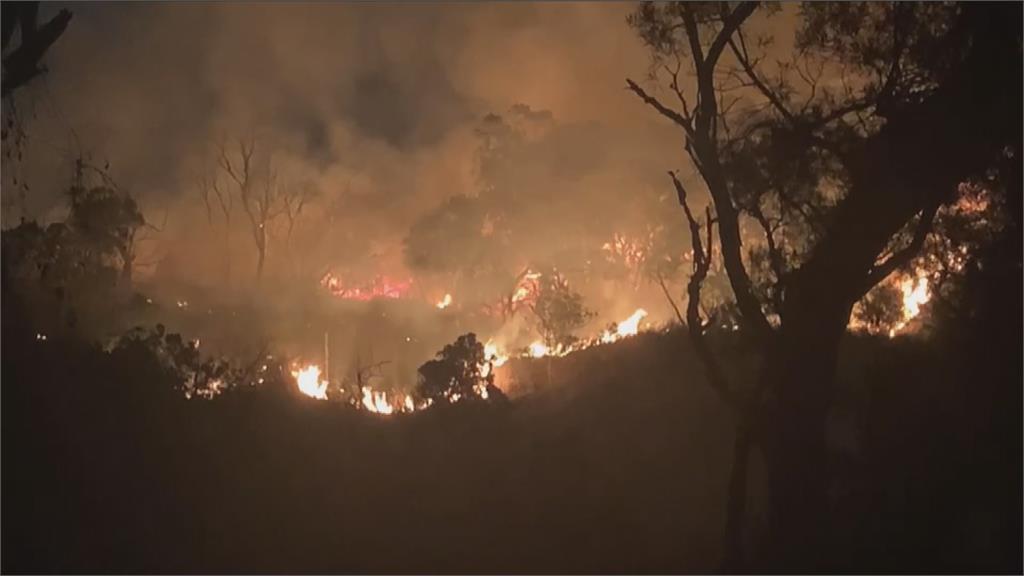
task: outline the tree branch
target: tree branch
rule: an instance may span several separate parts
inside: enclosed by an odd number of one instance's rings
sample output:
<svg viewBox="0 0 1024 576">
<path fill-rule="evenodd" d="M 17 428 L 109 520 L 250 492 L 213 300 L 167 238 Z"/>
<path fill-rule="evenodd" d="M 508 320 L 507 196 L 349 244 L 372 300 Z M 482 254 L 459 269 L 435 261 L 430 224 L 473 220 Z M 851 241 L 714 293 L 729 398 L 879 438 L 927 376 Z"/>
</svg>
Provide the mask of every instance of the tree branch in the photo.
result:
<svg viewBox="0 0 1024 576">
<path fill-rule="evenodd" d="M 701 224 L 695 219 L 687 203 L 685 189 L 674 172 L 668 172 L 675 187 L 690 230 L 693 255 L 693 271 L 687 285 L 688 299 L 687 303 L 686 322 L 691 342 L 704 367 L 709 383 L 727 405 L 733 408 L 738 408 L 739 404 L 722 369 L 705 339 L 704 325 L 700 317 L 700 300 L 702 285 L 707 276 L 710 267 L 712 250 L 710 243 L 712 236 L 712 221 L 709 207 L 706 212 L 706 224 L 709 243 L 705 252 L 701 235 Z"/>
<path fill-rule="evenodd" d="M 709 48 L 706 57 L 704 61 L 706 66 L 713 69 L 717 62 L 726 44 L 731 41 L 732 36 L 739 28 L 744 21 L 751 16 L 758 5 L 758 2 L 744 2 L 723 18 L 723 26 Z"/>
<path fill-rule="evenodd" d="M 688 136 L 692 136 L 693 132 L 692 121 L 692 117 L 687 114 L 680 113 L 664 105 L 654 97 L 649 95 L 638 85 L 633 80 L 626 78 L 628 88 L 636 94 L 647 104 L 664 116 L 683 128 Z"/>
<path fill-rule="evenodd" d="M 871 269 L 864 280 L 859 292 L 861 297 L 896 270 L 908 264 L 919 252 L 932 228 L 938 207 L 937 203 L 924 208 L 921 212 L 913 237 L 908 245 Z"/>
</svg>

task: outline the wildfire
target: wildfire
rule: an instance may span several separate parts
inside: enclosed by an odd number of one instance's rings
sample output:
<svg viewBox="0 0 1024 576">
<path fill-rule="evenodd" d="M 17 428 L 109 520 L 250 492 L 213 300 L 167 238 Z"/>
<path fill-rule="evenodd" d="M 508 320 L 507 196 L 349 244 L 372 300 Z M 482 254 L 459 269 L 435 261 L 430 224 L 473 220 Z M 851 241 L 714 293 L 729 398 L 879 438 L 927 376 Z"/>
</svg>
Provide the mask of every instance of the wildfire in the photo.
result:
<svg viewBox="0 0 1024 576">
<path fill-rule="evenodd" d="M 612 241 L 603 243 L 602 249 L 606 254 L 606 258 L 610 261 L 620 260 L 628 267 L 634 269 L 640 266 L 647 259 L 647 252 L 646 247 L 639 242 L 631 240 L 624 235 L 619 233 L 613 233 Z"/>
<path fill-rule="evenodd" d="M 501 349 L 493 340 L 488 340 L 484 347 L 485 358 L 495 367 L 499 367 L 505 364 L 509 358 L 508 354 Z"/>
<path fill-rule="evenodd" d="M 929 289 L 927 277 L 923 275 L 919 275 L 916 279 L 912 277 L 904 278 L 900 283 L 900 287 L 903 297 L 903 318 L 894 326 L 889 330 L 889 337 L 892 338 L 910 322 L 920 314 L 922 306 L 930 300 L 931 294 Z"/>
<path fill-rule="evenodd" d="M 606 330 L 598 337 L 582 340 L 570 346 L 559 345 L 554 347 L 549 346 L 539 339 L 533 341 L 525 349 L 525 353 L 520 357 L 539 358 L 550 356 L 565 356 L 571 353 L 598 345 L 612 343 L 631 336 L 638 334 L 641 322 L 649 313 L 641 308 L 634 311 L 628 318 L 616 324 L 615 330 Z M 488 340 L 484 347 L 485 356 L 495 367 L 499 367 L 509 360 L 509 355 L 503 351 L 493 340 Z"/>
<path fill-rule="evenodd" d="M 538 289 L 537 285 L 537 281 L 543 274 L 528 269 L 522 276 L 514 291 L 511 299 L 512 303 L 518 303 L 528 299 L 536 293 Z"/>
<path fill-rule="evenodd" d="M 436 307 L 442 310 L 450 306 L 452 302 L 452 297 L 450 293 L 446 293 L 443 298 L 443 299 L 436 303 Z"/>
<path fill-rule="evenodd" d="M 410 288 L 413 280 L 397 281 L 384 276 L 377 276 L 370 284 L 357 286 L 347 285 L 338 277 L 328 272 L 319 283 L 333 295 L 342 299 L 361 301 L 368 301 L 376 299 L 396 299 L 403 298 Z"/>
<path fill-rule="evenodd" d="M 637 334 L 639 330 L 639 324 L 649 313 L 645 310 L 641 308 L 635 311 L 626 319 L 618 323 L 614 332 L 610 330 L 606 331 L 601 337 L 601 343 L 609 343 L 617 341 L 628 336 L 633 336 Z"/>
<path fill-rule="evenodd" d="M 361 403 L 364 409 L 377 414 L 388 415 L 399 413 L 407 413 L 424 409 L 431 405 L 430 400 L 417 406 L 411 395 L 395 395 L 389 399 L 388 393 L 383 391 L 378 392 L 368 388 L 363 388 Z"/>
<path fill-rule="evenodd" d="M 296 380 L 299 391 L 304 394 L 313 398 L 323 400 L 327 399 L 327 393 L 328 382 L 320 380 L 321 369 L 315 365 L 307 365 L 307 366 L 291 372 L 292 375 Z"/>
<path fill-rule="evenodd" d="M 375 392 L 368 388 L 363 388 L 362 393 L 362 403 L 365 408 L 372 412 L 380 414 L 392 414 L 395 409 L 388 401 L 386 392 Z"/>
<path fill-rule="evenodd" d="M 546 356 L 550 352 L 550 348 L 541 341 L 538 340 L 531 343 L 528 347 L 529 356 L 536 358 L 540 358 Z"/>
<path fill-rule="evenodd" d="M 913 275 L 905 274 L 887 279 L 887 284 L 897 289 L 901 295 L 901 307 L 899 311 L 899 318 L 886 325 L 879 326 L 867 321 L 858 314 L 858 308 L 854 308 L 854 314 L 850 317 L 849 328 L 854 331 L 861 331 L 876 334 L 886 334 L 890 339 L 906 331 L 911 322 L 922 314 L 922 308 L 931 298 L 928 273 L 922 268 L 918 268 Z"/>
</svg>

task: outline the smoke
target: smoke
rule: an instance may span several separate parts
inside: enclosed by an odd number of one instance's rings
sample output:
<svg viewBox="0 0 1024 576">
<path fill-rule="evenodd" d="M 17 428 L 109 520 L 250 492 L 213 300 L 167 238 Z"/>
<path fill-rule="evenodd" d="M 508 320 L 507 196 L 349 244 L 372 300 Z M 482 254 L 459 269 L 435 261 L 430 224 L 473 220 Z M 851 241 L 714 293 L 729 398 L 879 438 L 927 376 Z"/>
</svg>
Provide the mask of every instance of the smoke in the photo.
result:
<svg viewBox="0 0 1024 576">
<path fill-rule="evenodd" d="M 157 225 L 140 248 L 138 280 L 152 282 L 149 293 L 173 285 L 239 289 L 254 284 L 255 248 L 237 199 L 228 236 L 215 210 L 211 223 L 199 194 L 199 179 L 216 171 L 216 145 L 252 137 L 283 183 L 313 192 L 289 237 L 280 218 L 272 226 L 265 285 L 314 287 L 325 270 L 336 270 L 364 281 L 378 274 L 411 278 L 403 246 L 412 226 L 453 197 L 484 199 L 507 193 L 518 199 L 515 217 L 525 259 L 553 259 L 573 243 L 599 247 L 614 232 L 641 234 L 653 214 L 675 211 L 665 171 L 683 163 L 678 132 L 624 89 L 625 76 L 642 77 L 650 65 L 648 54 L 625 22 L 630 4 L 356 5 L 186 4 L 74 4 L 72 25 L 47 56 L 48 75 L 18 96 L 34 112 L 23 162 L 4 168 L 32 185 L 22 213 L 47 222 L 63 217 L 73 160 L 82 153 L 101 166 L 109 161 L 112 176 L 137 198 L 149 221 Z M 481 133 L 496 116 L 503 123 L 527 125 L 528 141 L 490 174 L 481 173 Z M 589 290 L 600 297 L 609 321 L 640 306 L 597 277 Z M 508 262 L 510 276 L 524 262 Z"/>
</svg>

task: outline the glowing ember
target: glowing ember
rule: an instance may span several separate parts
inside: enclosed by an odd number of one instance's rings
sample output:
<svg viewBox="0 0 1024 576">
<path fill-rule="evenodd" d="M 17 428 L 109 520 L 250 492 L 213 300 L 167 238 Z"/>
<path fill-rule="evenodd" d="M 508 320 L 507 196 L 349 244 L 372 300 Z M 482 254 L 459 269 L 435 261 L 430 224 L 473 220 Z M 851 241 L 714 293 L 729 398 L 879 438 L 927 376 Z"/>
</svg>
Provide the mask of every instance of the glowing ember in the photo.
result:
<svg viewBox="0 0 1024 576">
<path fill-rule="evenodd" d="M 319 380 L 321 372 L 319 367 L 315 365 L 309 365 L 305 367 L 291 372 L 297 383 L 300 392 L 310 397 L 322 400 L 327 400 L 327 392 L 328 382 Z"/>
<path fill-rule="evenodd" d="M 481 399 L 487 400 L 489 396 L 486 385 L 482 384 L 479 384 L 473 387 L 474 390 Z"/>
<path fill-rule="evenodd" d="M 376 299 L 398 299 L 404 297 L 412 284 L 412 280 L 396 281 L 384 276 L 377 276 L 370 285 L 355 286 L 347 285 L 338 277 L 328 272 L 321 280 L 320 284 L 328 290 L 333 295 L 341 299 L 361 301 L 368 301 Z"/>
<path fill-rule="evenodd" d="M 452 297 L 450 293 L 446 293 L 441 301 L 435 304 L 438 309 L 444 309 L 451 305 L 452 301 Z"/>
</svg>

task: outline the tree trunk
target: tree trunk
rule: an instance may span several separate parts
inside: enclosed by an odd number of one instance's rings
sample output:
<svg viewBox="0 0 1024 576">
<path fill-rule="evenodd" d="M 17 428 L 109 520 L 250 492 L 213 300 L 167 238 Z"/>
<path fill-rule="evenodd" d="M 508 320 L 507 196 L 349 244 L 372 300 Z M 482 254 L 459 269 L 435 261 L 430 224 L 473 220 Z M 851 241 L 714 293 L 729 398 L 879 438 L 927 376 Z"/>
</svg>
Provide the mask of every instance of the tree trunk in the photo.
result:
<svg viewBox="0 0 1024 576">
<path fill-rule="evenodd" d="M 123 286 L 128 287 L 132 286 L 133 274 L 133 266 L 131 261 L 127 261 L 123 263 L 121 271 L 121 281 Z"/>
<path fill-rule="evenodd" d="M 751 443 L 751 428 L 745 416 L 741 415 L 736 427 L 736 436 L 734 442 L 732 469 L 730 475 L 726 523 L 724 533 L 724 549 L 721 573 L 735 573 L 747 571 L 743 543 L 748 487 L 748 468 Z"/>
<path fill-rule="evenodd" d="M 225 260 L 224 264 L 225 268 L 225 278 L 227 286 L 229 290 L 232 288 L 231 243 L 231 236 L 230 217 L 226 217 L 224 241 L 224 256 Z"/>
<path fill-rule="evenodd" d="M 829 571 L 825 564 L 829 555 L 828 495 L 829 481 L 826 425 L 832 400 L 839 345 L 849 317 L 850 305 L 834 292 L 822 292 L 812 278 L 805 277 L 795 282 L 787 302 L 786 322 L 769 352 L 763 369 L 768 387 L 762 431 L 767 468 L 769 499 L 767 548 L 762 569 L 789 572 Z"/>
<path fill-rule="evenodd" d="M 262 280 L 266 253 L 266 235 L 265 228 L 261 225 L 258 230 L 256 236 L 257 255 L 256 276 L 257 283 Z"/>
</svg>

